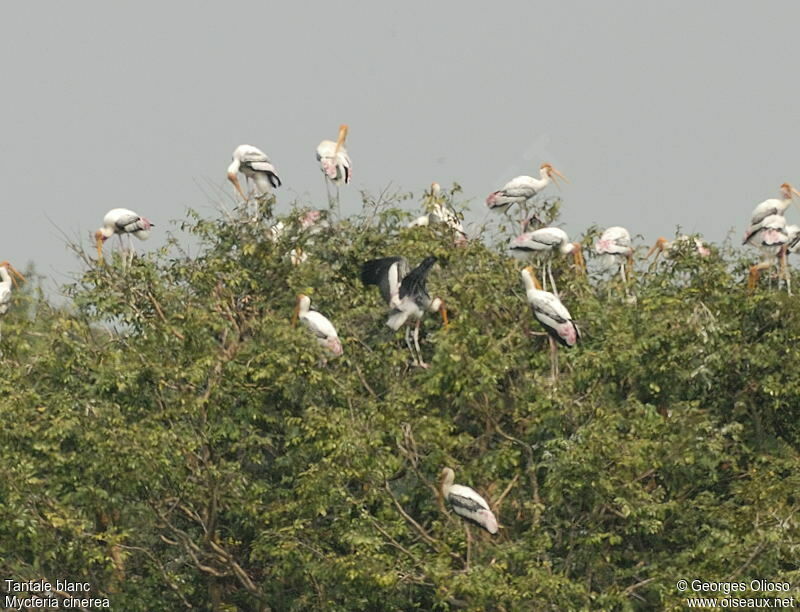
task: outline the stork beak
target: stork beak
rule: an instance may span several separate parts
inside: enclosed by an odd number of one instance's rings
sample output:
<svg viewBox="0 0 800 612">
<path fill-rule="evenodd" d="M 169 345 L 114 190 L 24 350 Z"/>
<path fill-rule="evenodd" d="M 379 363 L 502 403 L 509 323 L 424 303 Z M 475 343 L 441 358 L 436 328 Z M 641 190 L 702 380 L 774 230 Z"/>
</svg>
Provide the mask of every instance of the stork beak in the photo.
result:
<svg viewBox="0 0 800 612">
<path fill-rule="evenodd" d="M 653 246 L 646 255 L 646 258 L 649 258 L 654 253 L 660 254 L 664 250 L 666 242 L 667 242 L 665 238 L 661 237 L 657 239 L 657 240 Z"/>
<path fill-rule="evenodd" d="M 103 250 L 103 246 L 104 240 L 102 234 L 98 231 L 95 235 L 96 248 L 97 252 L 97 259 L 100 264 L 104 263 Z"/>
<path fill-rule="evenodd" d="M 444 301 L 441 301 L 440 307 L 439 310 L 443 321 L 444 327 L 448 327 L 449 325 L 449 321 L 446 307 Z"/>
<path fill-rule="evenodd" d="M 335 154 L 338 154 L 339 151 L 344 144 L 348 133 L 348 125 L 342 124 L 339 129 L 339 133 L 337 141 L 335 150 Z"/>
<path fill-rule="evenodd" d="M 244 201 L 247 202 L 248 200 L 243 191 L 240 184 L 238 177 L 236 173 L 228 173 L 227 178 L 233 185 Z"/>
<path fill-rule="evenodd" d="M 296 305 L 294 309 L 293 314 L 291 321 L 292 328 L 296 326 L 299 318 L 300 304 L 300 298 L 298 298 Z"/>
<path fill-rule="evenodd" d="M 632 275 L 634 263 L 633 251 L 632 248 L 628 254 L 627 259 L 630 271 L 631 276 Z"/>
<path fill-rule="evenodd" d="M 795 195 L 800 196 L 800 191 L 799 191 L 793 187 L 790 188 L 791 193 Z"/>
<path fill-rule="evenodd" d="M 533 282 L 534 286 L 537 290 L 542 290 L 541 284 L 539 282 L 535 271 L 532 266 L 526 266 L 525 269 L 529 274 Z"/>
<path fill-rule="evenodd" d="M 10 263 L 6 265 L 11 273 L 12 283 L 17 287 L 17 278 L 22 282 L 26 282 L 26 280 L 22 274 L 12 266 Z"/>
<path fill-rule="evenodd" d="M 555 184 L 558 185 L 558 181 L 556 180 L 556 176 L 561 178 L 564 182 L 569 183 L 569 181 L 561 172 L 554 168 L 555 167 L 550 166 L 550 171 L 549 173 Z"/>
<path fill-rule="evenodd" d="M 582 246 L 580 242 L 574 242 L 573 245 L 573 257 L 574 263 L 577 269 L 582 273 L 586 273 L 586 266 L 584 258 L 582 254 Z"/>
</svg>

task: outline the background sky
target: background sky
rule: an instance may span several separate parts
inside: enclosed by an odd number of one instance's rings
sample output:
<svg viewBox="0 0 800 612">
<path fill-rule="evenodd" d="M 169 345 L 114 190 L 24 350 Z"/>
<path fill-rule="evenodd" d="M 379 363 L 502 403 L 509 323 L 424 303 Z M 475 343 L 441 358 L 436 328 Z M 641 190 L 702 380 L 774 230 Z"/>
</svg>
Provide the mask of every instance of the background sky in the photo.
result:
<svg viewBox="0 0 800 612">
<path fill-rule="evenodd" d="M 270 155 L 285 185 L 277 193 L 280 213 L 300 194 L 321 208 L 326 205 L 324 183 L 314 155 L 320 139 L 335 139 L 339 123 L 350 124 L 348 148 L 354 163 L 354 182 L 342 197 L 344 213 L 360 207 L 358 189 L 377 191 L 390 184 L 419 194 L 432 181 L 461 183 L 478 220 L 484 218 L 484 197 L 517 174 L 537 174 L 540 163 L 550 161 L 572 181 L 562 189 L 564 228 L 577 234 L 591 224 L 625 226 L 649 240 L 674 234 L 676 225 L 718 242 L 732 228 L 742 233 L 754 205 L 776 194 L 782 181 L 800 182 L 798 37 L 800 3 L 755 1 L 746 6 L 692 2 L 498 2 L 473 8 L 462 2 L 221 2 L 211 6 L 185 2 L 76 2 L 7 3 L 0 22 L 2 222 L 2 258 L 22 267 L 33 261 L 53 289 L 80 268 L 58 232 L 87 241 L 108 209 L 126 206 L 150 218 L 158 227 L 147 246 L 157 246 L 171 220 L 183 218 L 187 206 L 213 215 L 217 201 L 232 194 L 224 173 L 237 144 L 253 144 Z"/>
</svg>

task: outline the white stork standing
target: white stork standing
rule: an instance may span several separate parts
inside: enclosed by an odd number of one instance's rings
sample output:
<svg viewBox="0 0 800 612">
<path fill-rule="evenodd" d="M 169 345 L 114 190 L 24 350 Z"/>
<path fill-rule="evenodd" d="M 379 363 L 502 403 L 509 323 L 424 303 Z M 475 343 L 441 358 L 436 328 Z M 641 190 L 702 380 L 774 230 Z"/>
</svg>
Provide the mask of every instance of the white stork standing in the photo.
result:
<svg viewBox="0 0 800 612">
<path fill-rule="evenodd" d="M 108 211 L 103 220 L 103 226 L 96 231 L 94 235 L 99 262 L 103 262 L 103 243 L 116 234 L 119 239 L 120 249 L 124 250 L 122 235 L 128 236 L 129 255 L 131 260 L 135 251 L 131 236 L 135 236 L 138 240 L 145 240 L 149 237 L 150 229 L 155 226 L 152 222 L 133 211 L 122 208 L 118 208 Z"/>
<path fill-rule="evenodd" d="M 458 214 L 447 203 L 445 198 L 441 193 L 441 186 L 436 182 L 432 183 L 430 191 L 425 194 L 424 206 L 427 212 L 410 223 L 408 228 L 429 226 L 434 224 L 443 223 L 453 231 L 455 236 L 456 244 L 461 244 L 466 240 L 467 236 Z"/>
<path fill-rule="evenodd" d="M 227 170 L 227 177 L 246 203 L 252 195 L 260 197 L 271 192 L 269 187 L 276 188 L 282 184 L 270 159 L 263 151 L 252 145 L 244 144 L 237 146 L 232 155 L 232 161 Z M 238 178 L 239 171 L 246 176 L 249 194 L 244 193 Z"/>
<path fill-rule="evenodd" d="M 540 178 L 538 179 L 528 176 L 517 176 L 503 186 L 503 188 L 490 194 L 486 200 L 486 204 L 490 210 L 505 212 L 515 203 L 524 205 L 532 198 L 542 191 L 551 181 L 555 181 L 555 175 L 567 181 L 565 176 L 548 163 L 543 163 L 540 168 Z"/>
<path fill-rule="evenodd" d="M 493 535 L 497 534 L 498 530 L 497 520 L 485 499 L 471 488 L 463 485 L 454 484 L 454 471 L 446 466 L 442 471 L 440 477 L 440 487 L 442 495 L 456 514 L 468 521 L 477 525 Z"/>
<path fill-rule="evenodd" d="M 345 141 L 347 137 L 349 128 L 346 124 L 342 124 L 339 129 L 338 137 L 336 142 L 328 140 L 321 141 L 316 150 L 316 156 L 325 177 L 326 187 L 329 203 L 332 207 L 331 195 L 328 185 L 328 181 L 332 182 L 337 187 L 337 204 L 339 199 L 338 185 L 351 183 L 352 176 L 352 164 L 345 146 Z"/>
<path fill-rule="evenodd" d="M 436 257 L 428 256 L 417 267 L 410 271 L 407 261 L 401 257 L 386 257 L 365 262 L 362 266 L 362 282 L 366 285 L 375 285 L 379 287 L 382 297 L 392 309 L 386 324 L 396 331 L 410 319 L 416 320 L 413 336 L 415 351 L 411 344 L 411 330 L 406 326 L 405 339 L 415 364 L 424 368 L 429 367 L 422 358 L 419 342 L 419 332 L 422 318 L 426 312 L 440 312 L 445 326 L 449 325 L 444 301 L 440 297 L 431 298 L 426 287 L 427 276 L 436 261 Z"/>
<path fill-rule="evenodd" d="M 659 237 L 651 249 L 647 253 L 646 258 L 650 257 L 655 253 L 654 263 L 662 253 L 669 256 L 681 248 L 687 248 L 683 245 L 688 245 L 698 255 L 702 257 L 706 257 L 711 254 L 709 250 L 699 238 L 686 235 L 680 235 L 675 240 L 670 241 L 663 237 Z"/>
<path fill-rule="evenodd" d="M 24 282 L 25 280 L 24 276 L 19 272 L 6 260 L 0 263 L 0 278 L 3 282 L 0 282 L 0 315 L 5 314 L 8 310 L 10 305 L 12 293 L 12 289 L 17 286 L 17 279 Z"/>
<path fill-rule="evenodd" d="M 510 240 L 509 247 L 513 255 L 518 258 L 523 258 L 533 255 L 546 259 L 545 269 L 542 276 L 542 283 L 546 289 L 547 284 L 546 280 L 549 276 L 551 289 L 558 296 L 558 292 L 552 274 L 552 257 L 557 251 L 563 255 L 572 254 L 576 269 L 580 272 L 585 271 L 585 263 L 583 259 L 581 246 L 580 242 L 570 242 L 567 233 L 558 227 L 547 227 L 528 232 L 526 232 Z"/>
<path fill-rule="evenodd" d="M 773 256 L 781 257 L 781 276 L 786 277 L 786 247 L 790 241 L 790 236 L 787 230 L 786 218 L 781 214 L 773 214 L 764 218 L 756 224 L 749 227 L 742 244 L 749 244 L 758 248 L 762 253 L 762 261 L 750 267 L 748 278 L 748 289 L 752 291 L 755 287 L 759 279 L 761 271 L 770 268 L 773 263 Z M 787 290 L 791 292 L 790 282 L 787 277 Z"/>
<path fill-rule="evenodd" d="M 578 328 L 567 309 L 554 294 L 542 290 L 535 276 L 532 268 L 528 266 L 522 270 L 521 274 L 526 291 L 527 300 L 532 307 L 536 318 L 548 333 L 550 346 L 551 368 L 551 376 L 554 382 L 557 378 L 559 372 L 558 363 L 558 356 L 556 342 L 570 348 L 576 345 L 580 337 L 580 333 Z"/>
<path fill-rule="evenodd" d="M 605 230 L 598 241 L 595 245 L 595 252 L 599 255 L 603 255 L 604 263 L 606 268 L 618 267 L 622 280 L 627 292 L 626 262 L 631 270 L 633 267 L 633 251 L 630 234 L 626 228 L 615 226 Z"/>
<path fill-rule="evenodd" d="M 800 193 L 790 183 L 783 183 L 780 187 L 782 199 L 773 198 L 760 203 L 756 206 L 751 215 L 750 227 L 755 226 L 771 215 L 784 215 L 785 211 L 791 203 L 794 195 L 800 195 Z"/>
<path fill-rule="evenodd" d="M 307 295 L 301 294 L 297 298 L 297 302 L 294 312 L 292 324 L 296 325 L 298 319 L 303 322 L 308 329 L 314 334 L 320 344 L 327 349 L 335 356 L 339 356 L 343 354 L 343 349 L 337 332 L 330 320 L 320 313 L 310 308 L 311 301 Z"/>
</svg>

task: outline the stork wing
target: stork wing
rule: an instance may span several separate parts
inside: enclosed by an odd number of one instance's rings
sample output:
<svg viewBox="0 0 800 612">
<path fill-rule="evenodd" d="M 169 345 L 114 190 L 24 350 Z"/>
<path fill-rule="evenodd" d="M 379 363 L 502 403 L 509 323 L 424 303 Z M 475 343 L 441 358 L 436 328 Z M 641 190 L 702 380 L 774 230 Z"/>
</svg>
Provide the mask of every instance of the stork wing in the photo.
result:
<svg viewBox="0 0 800 612">
<path fill-rule="evenodd" d="M 379 287 L 382 297 L 388 304 L 392 305 L 393 298 L 400 295 L 401 288 L 400 284 L 404 277 L 408 274 L 409 268 L 407 261 L 402 257 L 393 256 L 381 258 L 368 261 L 362 264 L 361 279 L 365 285 L 375 285 Z M 390 274 L 391 268 L 396 264 L 397 275 Z"/>
<path fill-rule="evenodd" d="M 426 282 L 427 276 L 431 268 L 436 261 L 436 256 L 429 256 L 424 259 L 422 263 L 404 277 L 400 287 L 400 297 L 401 299 L 409 295 L 414 296 L 422 296 L 427 295 Z"/>
<path fill-rule="evenodd" d="M 133 232 L 140 230 L 147 229 L 140 216 L 135 214 L 126 214 L 117 218 L 115 222 L 115 228 L 121 232 Z"/>
</svg>

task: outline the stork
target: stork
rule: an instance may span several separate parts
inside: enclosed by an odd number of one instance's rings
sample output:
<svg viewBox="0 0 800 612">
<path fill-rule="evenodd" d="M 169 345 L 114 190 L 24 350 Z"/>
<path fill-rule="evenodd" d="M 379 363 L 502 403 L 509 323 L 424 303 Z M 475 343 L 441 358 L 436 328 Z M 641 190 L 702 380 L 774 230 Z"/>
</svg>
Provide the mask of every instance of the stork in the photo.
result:
<svg viewBox="0 0 800 612">
<path fill-rule="evenodd" d="M 516 258 L 524 258 L 530 255 L 540 256 L 540 258 L 546 259 L 545 269 L 542 276 L 542 284 L 546 289 L 548 276 L 552 291 L 558 296 L 558 292 L 552 274 L 552 257 L 557 251 L 563 255 L 572 254 L 576 269 L 580 272 L 585 272 L 585 263 L 583 259 L 581 246 L 580 242 L 570 242 L 567 233 L 558 227 L 548 227 L 521 234 L 510 241 L 509 248 Z"/>
<path fill-rule="evenodd" d="M 227 177 L 244 201 L 248 202 L 251 196 L 261 197 L 266 194 L 270 193 L 270 187 L 277 188 L 282 184 L 270 159 L 264 152 L 252 145 L 244 144 L 237 146 L 232 155 L 232 161 L 227 170 Z M 238 178 L 239 171 L 246 176 L 249 195 L 245 195 Z"/>
<path fill-rule="evenodd" d="M 762 261 L 750 267 L 748 278 L 748 290 L 752 291 L 755 287 L 762 271 L 771 267 L 773 263 L 773 256 L 779 256 L 781 265 L 781 274 L 787 281 L 787 291 L 791 293 L 790 281 L 786 276 L 786 247 L 790 241 L 790 236 L 787 230 L 786 218 L 781 214 L 773 214 L 764 218 L 758 223 L 748 228 L 743 243 L 759 248 L 762 254 Z"/>
<path fill-rule="evenodd" d="M 25 280 L 24 276 L 19 272 L 7 260 L 0 263 L 0 278 L 3 282 L 0 282 L 0 315 L 5 314 L 8 310 L 10 306 L 12 293 L 12 289 L 17 287 L 17 280 L 24 282 Z"/>
<path fill-rule="evenodd" d="M 501 189 L 490 194 L 486 200 L 487 207 L 491 210 L 505 212 L 515 203 L 523 205 L 543 190 L 552 181 L 557 183 L 555 176 L 559 177 L 566 181 L 566 177 L 548 163 L 543 163 L 540 168 L 540 179 L 529 176 L 519 176 L 506 183 Z"/>
<path fill-rule="evenodd" d="M 533 309 L 535 317 L 547 332 L 550 346 L 551 370 L 551 378 L 555 382 L 559 374 L 557 349 L 556 342 L 568 348 L 575 346 L 580 338 L 580 333 L 578 328 L 567 309 L 553 293 L 542 290 L 532 268 L 528 266 L 521 271 L 522 280 L 525 287 L 527 300 Z"/>
<path fill-rule="evenodd" d="M 410 228 L 428 226 L 434 224 L 443 223 L 454 232 L 456 244 L 461 244 L 465 241 L 467 236 L 460 219 L 458 213 L 449 206 L 445 198 L 442 194 L 440 184 L 433 182 L 429 191 L 425 195 L 424 205 L 426 209 L 426 213 L 408 224 Z"/>
<path fill-rule="evenodd" d="M 467 521 L 480 527 L 493 535 L 498 534 L 498 524 L 496 518 L 485 499 L 470 487 L 454 483 L 454 472 L 450 467 L 445 467 L 440 474 L 440 487 L 442 495 L 455 513 Z"/>
<path fill-rule="evenodd" d="M 699 238 L 686 235 L 680 235 L 675 240 L 670 241 L 663 237 L 659 237 L 646 255 L 646 259 L 650 257 L 655 253 L 654 262 L 658 260 L 659 256 L 663 254 L 670 256 L 680 249 L 688 247 L 699 256 L 704 257 L 710 256 L 710 251 Z"/>
<path fill-rule="evenodd" d="M 145 240 L 149 237 L 150 229 L 155 225 L 146 218 L 142 217 L 135 212 L 124 208 L 117 208 L 109 211 L 103 219 L 103 226 L 96 231 L 94 235 L 98 258 L 98 262 L 103 263 L 103 246 L 105 241 L 115 235 L 119 238 L 120 250 L 124 249 L 122 235 L 128 236 L 129 251 L 131 260 L 135 251 L 131 236 L 135 236 L 138 240 Z"/>
<path fill-rule="evenodd" d="M 771 215 L 784 215 L 785 211 L 792 202 L 794 195 L 800 195 L 800 193 L 790 183 L 783 183 L 780 187 L 781 199 L 769 199 L 762 202 L 755 207 L 751 215 L 750 226 L 755 226 Z"/>
<path fill-rule="evenodd" d="M 337 204 L 339 199 L 338 188 L 342 183 L 349 184 L 352 178 L 352 163 L 345 146 L 345 142 L 349 129 L 347 124 L 341 124 L 339 130 L 337 141 L 322 140 L 316 150 L 316 157 L 320 164 L 321 169 L 325 177 L 326 189 L 330 206 L 332 206 L 331 196 L 328 184 L 328 180 L 337 187 Z"/>
<path fill-rule="evenodd" d="M 339 356 L 343 354 L 343 349 L 339 338 L 335 328 L 329 319 L 317 311 L 310 308 L 311 300 L 307 295 L 301 294 L 298 295 L 293 317 L 292 326 L 296 325 L 298 318 L 314 335 L 320 344 L 327 349 L 335 356 Z"/>
<path fill-rule="evenodd" d="M 618 226 L 614 226 L 605 230 L 598 241 L 595 245 L 595 252 L 599 255 L 603 256 L 604 263 L 606 268 L 618 267 L 622 280 L 627 292 L 626 262 L 629 267 L 632 271 L 633 265 L 633 249 L 631 245 L 631 238 L 627 229 Z"/>
<path fill-rule="evenodd" d="M 429 367 L 423 360 L 419 343 L 419 332 L 422 318 L 426 312 L 440 312 L 444 325 L 448 326 L 448 319 L 444 301 L 438 297 L 431 298 L 426 287 L 426 280 L 430 270 L 436 261 L 436 257 L 428 255 L 417 267 L 410 271 L 407 261 L 401 257 L 386 257 L 365 262 L 362 266 L 361 278 L 364 285 L 377 285 L 385 302 L 392 308 L 386 323 L 391 328 L 396 331 L 411 319 L 416 321 L 413 336 L 415 351 L 411 344 L 411 330 L 406 326 L 405 341 L 412 355 L 414 365 L 425 368 Z"/>
</svg>

